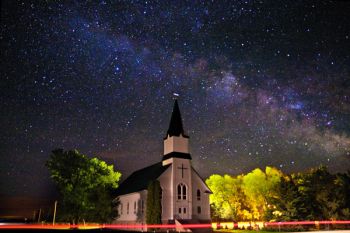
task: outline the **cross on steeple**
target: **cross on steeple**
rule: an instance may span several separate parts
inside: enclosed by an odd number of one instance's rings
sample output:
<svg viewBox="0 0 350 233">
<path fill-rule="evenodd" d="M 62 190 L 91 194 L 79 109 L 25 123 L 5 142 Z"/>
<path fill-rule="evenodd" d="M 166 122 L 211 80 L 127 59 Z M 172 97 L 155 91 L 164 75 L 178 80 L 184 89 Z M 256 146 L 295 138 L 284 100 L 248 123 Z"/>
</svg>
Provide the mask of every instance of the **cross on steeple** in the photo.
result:
<svg viewBox="0 0 350 233">
<path fill-rule="evenodd" d="M 182 173 L 182 177 L 183 179 L 184 171 L 185 170 L 188 168 L 185 168 L 183 164 L 181 165 L 183 166 L 177 168 L 183 170 L 181 171 Z"/>
</svg>

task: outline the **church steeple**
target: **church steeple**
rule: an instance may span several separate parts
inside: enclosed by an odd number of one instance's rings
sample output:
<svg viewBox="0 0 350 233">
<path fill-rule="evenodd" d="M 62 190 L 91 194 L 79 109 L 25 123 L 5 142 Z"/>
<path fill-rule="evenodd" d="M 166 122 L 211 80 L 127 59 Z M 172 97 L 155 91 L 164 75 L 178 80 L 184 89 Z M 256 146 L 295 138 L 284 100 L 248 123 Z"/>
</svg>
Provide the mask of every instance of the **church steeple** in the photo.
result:
<svg viewBox="0 0 350 233">
<path fill-rule="evenodd" d="M 177 99 L 175 99 L 174 105 L 173 109 L 169 126 L 167 133 L 167 137 L 170 136 L 178 136 L 182 135 L 183 137 L 187 137 L 189 136 L 185 135 L 183 127 L 181 115 L 178 104 Z"/>
<path fill-rule="evenodd" d="M 181 115 L 178 104 L 177 100 L 175 100 L 169 126 L 166 137 L 165 136 L 164 141 L 163 165 L 171 163 L 173 158 L 187 159 L 191 160 L 191 156 L 189 152 L 189 137 L 184 132 Z"/>
</svg>

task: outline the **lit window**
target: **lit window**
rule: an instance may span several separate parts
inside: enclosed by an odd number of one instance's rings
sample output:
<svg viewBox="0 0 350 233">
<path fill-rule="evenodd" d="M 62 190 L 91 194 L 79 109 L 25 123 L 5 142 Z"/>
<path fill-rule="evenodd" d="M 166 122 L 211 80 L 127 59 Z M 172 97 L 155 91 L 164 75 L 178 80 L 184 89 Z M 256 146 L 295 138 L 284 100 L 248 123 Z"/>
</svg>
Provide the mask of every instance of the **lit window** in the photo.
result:
<svg viewBox="0 0 350 233">
<path fill-rule="evenodd" d="M 201 198 L 201 193 L 199 189 L 197 191 L 197 200 L 200 200 Z"/>
</svg>

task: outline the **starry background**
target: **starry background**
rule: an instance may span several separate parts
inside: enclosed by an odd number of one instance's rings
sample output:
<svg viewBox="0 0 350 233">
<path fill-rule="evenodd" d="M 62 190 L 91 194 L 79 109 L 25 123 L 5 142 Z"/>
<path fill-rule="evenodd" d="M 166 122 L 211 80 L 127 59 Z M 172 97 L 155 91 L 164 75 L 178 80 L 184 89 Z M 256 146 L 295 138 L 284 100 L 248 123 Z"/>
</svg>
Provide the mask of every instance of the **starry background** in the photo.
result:
<svg viewBox="0 0 350 233">
<path fill-rule="evenodd" d="M 0 156 L 0 195 L 48 196 L 55 192 L 44 164 L 54 148 L 76 149 L 89 156 L 95 156 L 114 164 L 124 178 L 136 169 L 160 161 L 162 153 L 163 139 L 167 130 L 173 105 L 173 92 L 178 93 L 185 131 L 189 135 L 194 166 L 204 178 L 213 173 L 238 175 L 258 167 L 275 166 L 288 174 L 324 164 L 333 172 L 345 172 L 350 166 L 350 21 L 348 17 L 350 3 L 346 1 L 263 0 L 257 1 L 106 1 L 78 1 L 2 1 L 1 11 Z"/>
</svg>

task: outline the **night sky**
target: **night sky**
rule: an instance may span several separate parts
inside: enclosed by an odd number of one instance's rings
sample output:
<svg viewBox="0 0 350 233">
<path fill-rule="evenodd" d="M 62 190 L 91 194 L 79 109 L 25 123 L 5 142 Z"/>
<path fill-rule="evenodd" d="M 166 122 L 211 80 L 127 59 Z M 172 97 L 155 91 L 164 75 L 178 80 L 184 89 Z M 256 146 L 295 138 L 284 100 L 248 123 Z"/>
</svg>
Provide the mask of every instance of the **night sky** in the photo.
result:
<svg viewBox="0 0 350 233">
<path fill-rule="evenodd" d="M 133 171 L 161 160 L 164 138 L 169 124 L 173 103 L 173 93 L 177 93 L 185 131 L 189 135 L 193 165 L 204 178 L 213 173 L 237 175 L 257 167 L 274 166 L 287 173 L 301 171 L 324 164 L 333 172 L 345 172 L 350 166 L 350 1 L 293 0 L 225 1 L 47 1 L 2 1 L 1 12 L 0 153 L 0 194 L 18 196 L 47 196 L 54 192 L 45 163 L 54 148 L 75 149 L 91 157 L 96 156 L 115 165 L 125 178 Z"/>
</svg>

